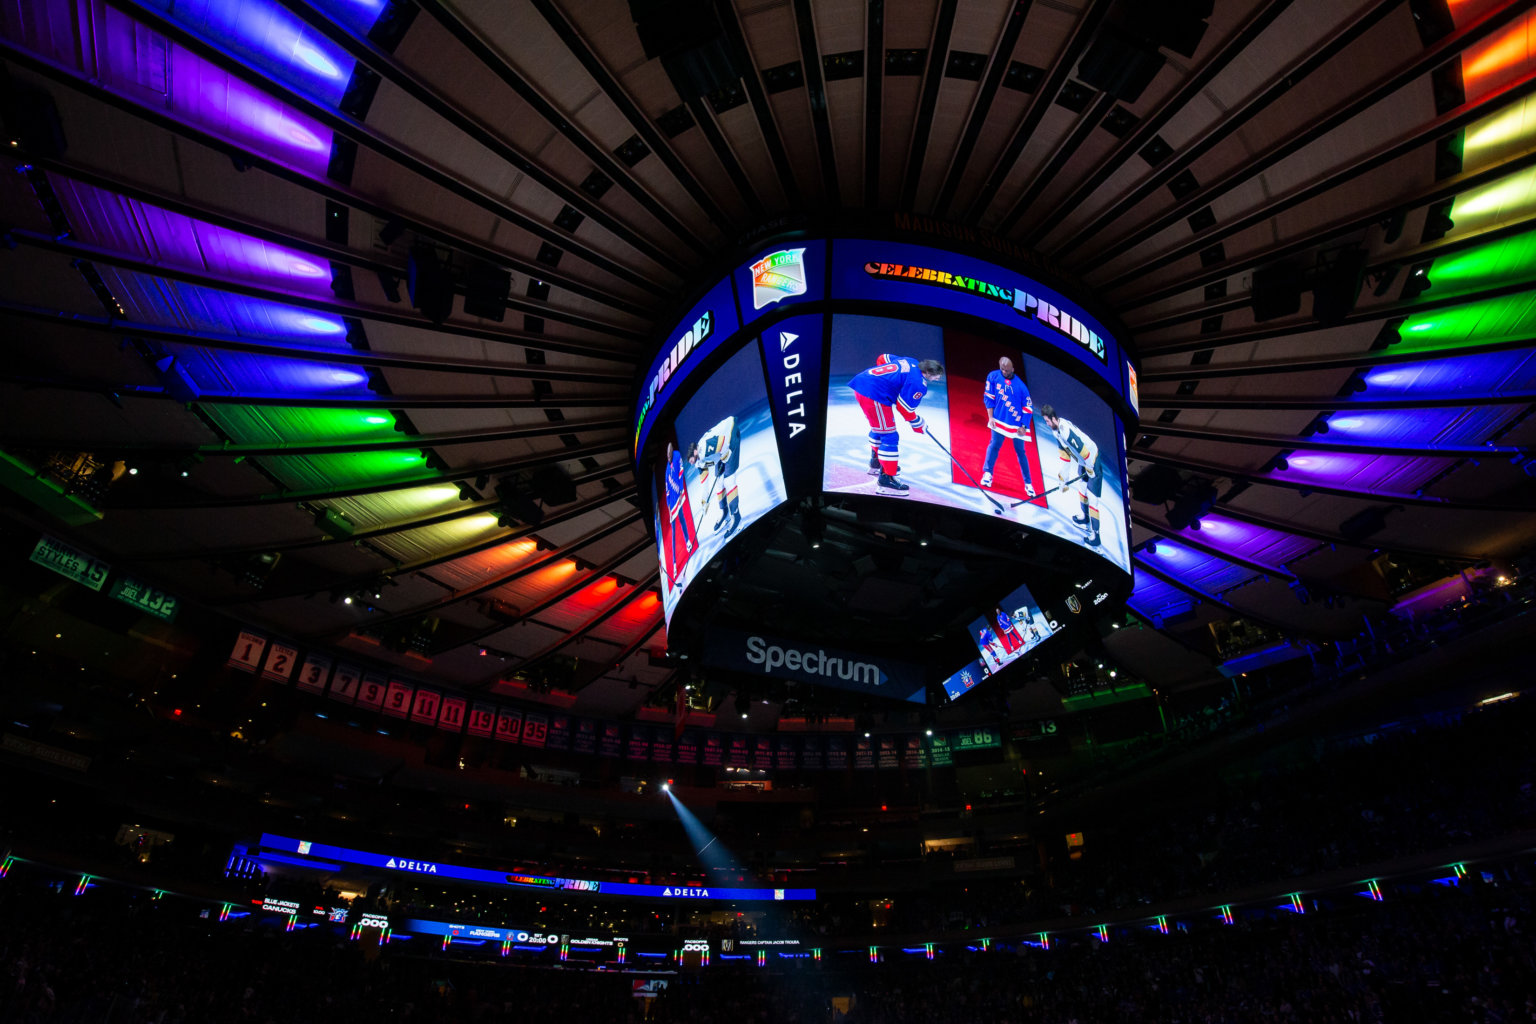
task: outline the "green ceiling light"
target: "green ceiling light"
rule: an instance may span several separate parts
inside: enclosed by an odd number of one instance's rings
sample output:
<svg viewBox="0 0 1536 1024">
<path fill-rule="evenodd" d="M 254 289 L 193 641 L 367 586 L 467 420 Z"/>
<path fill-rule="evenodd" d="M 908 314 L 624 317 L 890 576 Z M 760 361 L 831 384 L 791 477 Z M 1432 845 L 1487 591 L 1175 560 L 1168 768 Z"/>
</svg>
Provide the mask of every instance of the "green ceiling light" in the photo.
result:
<svg viewBox="0 0 1536 1024">
<path fill-rule="evenodd" d="M 1536 330 L 1536 306 L 1530 294 L 1520 294 L 1422 313 L 1407 318 L 1398 330 L 1400 341 L 1392 346 L 1393 353 L 1454 351 L 1528 337 Z"/>
<path fill-rule="evenodd" d="M 238 444 L 310 443 L 327 442 L 345 443 L 399 438 L 393 415 L 385 410 L 359 410 L 340 408 L 269 407 L 209 404 L 203 408 L 211 419 Z"/>
<path fill-rule="evenodd" d="M 424 475 L 427 468 L 427 461 L 421 450 L 405 450 L 367 451 L 343 454 L 263 457 L 262 464 L 287 486 L 297 489 L 322 489 L 372 483 L 385 484 Z"/>
<path fill-rule="evenodd" d="M 1536 230 L 1496 241 L 1447 256 L 1437 258 L 1429 272 L 1430 284 L 1426 291 L 1439 295 L 1454 294 L 1458 292 L 1536 279 Z"/>
</svg>

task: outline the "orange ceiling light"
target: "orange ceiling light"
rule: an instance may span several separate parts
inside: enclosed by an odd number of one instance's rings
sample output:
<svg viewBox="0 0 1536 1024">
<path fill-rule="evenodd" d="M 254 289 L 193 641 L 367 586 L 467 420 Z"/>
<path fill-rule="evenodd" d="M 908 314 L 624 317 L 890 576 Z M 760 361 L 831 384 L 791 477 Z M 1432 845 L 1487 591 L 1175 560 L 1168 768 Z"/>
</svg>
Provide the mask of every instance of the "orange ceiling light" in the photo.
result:
<svg viewBox="0 0 1536 1024">
<path fill-rule="evenodd" d="M 1536 61 L 1536 11 L 1494 37 L 1469 49 L 1462 58 L 1464 94 L 1468 102 L 1473 101 L 1529 72 Z"/>
</svg>

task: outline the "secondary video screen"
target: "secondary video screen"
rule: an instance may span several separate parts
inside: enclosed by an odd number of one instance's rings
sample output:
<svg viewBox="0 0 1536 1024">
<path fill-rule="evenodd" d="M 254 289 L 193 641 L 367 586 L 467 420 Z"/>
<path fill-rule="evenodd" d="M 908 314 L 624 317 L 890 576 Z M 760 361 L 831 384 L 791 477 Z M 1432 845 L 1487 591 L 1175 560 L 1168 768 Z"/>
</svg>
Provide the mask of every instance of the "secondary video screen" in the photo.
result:
<svg viewBox="0 0 1536 1024">
<path fill-rule="evenodd" d="M 983 662 L 979 659 L 970 662 L 942 682 L 942 686 L 948 698 L 952 702 L 964 696 L 990 674 Z"/>
<path fill-rule="evenodd" d="M 1089 548 L 1129 573 L 1124 476 L 1113 413 L 1108 405 L 1084 385 L 1050 364 L 997 341 L 953 329 L 886 318 L 841 314 L 833 317 L 823 490 L 919 501 L 1006 518 Z"/>
<path fill-rule="evenodd" d="M 970 623 L 969 630 L 981 656 L 981 662 L 991 675 L 1020 658 L 1060 630 L 1059 623 L 1045 613 L 1025 586 L 1020 586 L 1001 600 L 990 610 Z"/>
<path fill-rule="evenodd" d="M 684 405 L 672 423 L 663 425 L 667 442 L 653 471 L 652 488 L 665 617 L 669 623 L 682 592 L 717 552 L 736 535 L 786 500 L 786 491 L 758 346 L 749 343 L 722 365 Z"/>
</svg>

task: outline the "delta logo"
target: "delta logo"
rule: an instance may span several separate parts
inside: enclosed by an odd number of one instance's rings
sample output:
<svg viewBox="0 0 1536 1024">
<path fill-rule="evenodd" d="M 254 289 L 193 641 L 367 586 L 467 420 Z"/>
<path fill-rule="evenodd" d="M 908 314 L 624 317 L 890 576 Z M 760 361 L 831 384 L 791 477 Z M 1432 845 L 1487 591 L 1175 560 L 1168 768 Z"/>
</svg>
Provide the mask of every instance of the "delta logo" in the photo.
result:
<svg viewBox="0 0 1536 1024">
<path fill-rule="evenodd" d="M 438 874 L 438 866 L 434 863 L 398 858 L 390 858 L 385 866 L 391 869 L 421 873 Z"/>
<path fill-rule="evenodd" d="M 698 898 L 709 898 L 710 894 L 707 888 L 666 887 L 661 895 L 665 897 Z"/>
<path fill-rule="evenodd" d="M 804 248 L 777 251 L 752 264 L 750 270 L 753 286 L 754 309 L 758 310 L 787 298 L 807 294 L 806 270 L 804 264 Z"/>
</svg>

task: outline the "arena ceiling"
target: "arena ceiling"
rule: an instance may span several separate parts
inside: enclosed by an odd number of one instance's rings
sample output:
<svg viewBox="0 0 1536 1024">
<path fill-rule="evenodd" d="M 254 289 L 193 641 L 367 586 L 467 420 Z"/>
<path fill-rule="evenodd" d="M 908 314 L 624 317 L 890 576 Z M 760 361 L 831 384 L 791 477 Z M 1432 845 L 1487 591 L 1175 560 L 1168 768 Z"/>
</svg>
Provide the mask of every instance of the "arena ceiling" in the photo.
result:
<svg viewBox="0 0 1536 1024">
<path fill-rule="evenodd" d="M 654 547 L 638 509 L 625 426 L 638 375 L 689 286 L 718 271 L 746 234 L 781 215 L 844 209 L 905 211 L 976 227 L 1040 250 L 1091 285 L 1140 349 L 1142 423 L 1130 470 L 1171 469 L 1202 514 L 1199 530 L 1169 525 L 1166 504 L 1135 501 L 1137 628 L 1110 636 L 1107 654 L 1143 677 L 1208 676 L 1206 624 L 1236 617 L 1289 636 L 1351 636 L 1385 588 L 1369 563 L 1379 550 L 1471 561 L 1524 551 L 1535 530 L 1528 415 L 1536 398 L 1536 17 L 1523 2 L 1220 0 L 1205 20 L 1198 4 L 1039 0 L 728 0 L 674 4 L 589 0 L 7 0 L 0 18 L 13 172 L 1 179 L 0 313 L 7 339 L 1 447 L 28 466 L 59 452 L 87 452 L 125 467 L 100 500 L 102 517 L 49 528 L 163 588 L 305 645 L 358 650 L 427 678 L 507 693 L 506 676 L 576 656 L 575 705 L 594 714 L 629 714 L 668 681 Z M 411 248 L 427 245 L 458 269 L 461 291 L 442 324 L 414 309 L 405 282 Z M 574 481 L 574 495 L 520 519 L 500 517 L 499 480 L 531 481 L 552 466 Z M 464 273 L 512 276 L 501 317 L 466 312 Z M 56 102 L 65 139 L 54 140 L 39 89 Z"/>
</svg>

